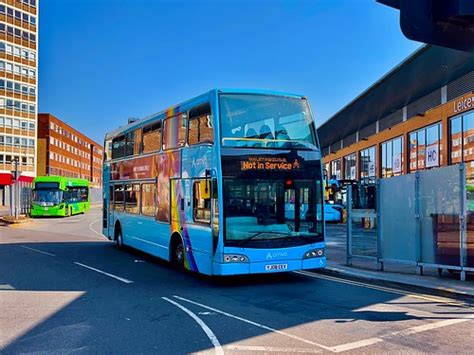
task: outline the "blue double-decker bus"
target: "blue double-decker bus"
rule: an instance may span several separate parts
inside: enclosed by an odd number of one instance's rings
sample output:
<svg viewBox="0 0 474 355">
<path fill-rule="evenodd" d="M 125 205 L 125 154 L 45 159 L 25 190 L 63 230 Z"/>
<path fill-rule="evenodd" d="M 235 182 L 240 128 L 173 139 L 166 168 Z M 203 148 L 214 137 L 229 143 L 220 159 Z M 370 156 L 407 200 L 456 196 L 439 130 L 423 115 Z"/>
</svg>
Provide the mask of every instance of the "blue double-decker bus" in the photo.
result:
<svg viewBox="0 0 474 355">
<path fill-rule="evenodd" d="M 323 192 L 321 158 L 314 122 L 306 98 L 300 95 L 260 90 L 224 90 L 216 89 L 163 111 L 127 125 L 108 133 L 105 138 L 106 154 L 103 171 L 104 192 L 103 207 L 103 234 L 119 246 L 127 245 L 171 262 L 179 267 L 209 275 L 227 275 L 280 272 L 305 269 L 324 268 L 326 263 L 324 235 Z"/>
</svg>

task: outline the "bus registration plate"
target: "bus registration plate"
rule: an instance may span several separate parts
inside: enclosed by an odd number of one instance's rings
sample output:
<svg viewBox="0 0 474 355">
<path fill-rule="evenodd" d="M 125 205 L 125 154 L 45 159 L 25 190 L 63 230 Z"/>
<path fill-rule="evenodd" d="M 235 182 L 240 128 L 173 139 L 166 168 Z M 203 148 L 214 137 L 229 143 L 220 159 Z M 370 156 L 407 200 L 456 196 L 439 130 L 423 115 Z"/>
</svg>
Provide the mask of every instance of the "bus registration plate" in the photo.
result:
<svg viewBox="0 0 474 355">
<path fill-rule="evenodd" d="M 265 265 L 265 270 L 268 271 L 286 270 L 288 269 L 288 264 L 268 264 L 270 265 Z"/>
</svg>

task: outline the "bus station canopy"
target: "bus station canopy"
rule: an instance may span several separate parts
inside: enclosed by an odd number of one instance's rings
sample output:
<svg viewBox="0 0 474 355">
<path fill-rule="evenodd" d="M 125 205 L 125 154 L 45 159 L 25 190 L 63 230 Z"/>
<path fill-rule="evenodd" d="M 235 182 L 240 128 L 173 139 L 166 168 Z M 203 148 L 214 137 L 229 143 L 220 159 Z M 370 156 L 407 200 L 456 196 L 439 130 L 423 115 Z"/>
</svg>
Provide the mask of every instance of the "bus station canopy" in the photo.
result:
<svg viewBox="0 0 474 355">
<path fill-rule="evenodd" d="M 428 45 L 424 45 L 407 58 L 325 122 L 318 129 L 321 147 L 325 148 L 359 130 L 396 111 L 456 79 L 468 72 L 474 70 L 474 54 L 446 48 Z"/>
</svg>

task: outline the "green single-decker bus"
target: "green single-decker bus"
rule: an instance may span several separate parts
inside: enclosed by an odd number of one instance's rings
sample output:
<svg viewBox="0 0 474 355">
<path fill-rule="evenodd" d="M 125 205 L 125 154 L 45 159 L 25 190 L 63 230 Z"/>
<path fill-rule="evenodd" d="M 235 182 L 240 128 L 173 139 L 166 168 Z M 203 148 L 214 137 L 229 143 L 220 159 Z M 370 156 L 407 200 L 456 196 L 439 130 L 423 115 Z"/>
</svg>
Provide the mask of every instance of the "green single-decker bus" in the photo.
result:
<svg viewBox="0 0 474 355">
<path fill-rule="evenodd" d="M 39 176 L 34 179 L 33 184 L 31 211 L 30 213 L 32 217 L 51 216 L 69 216 L 86 212 L 90 209 L 89 190 L 89 181 L 84 179 L 72 178 L 56 176 Z"/>
</svg>

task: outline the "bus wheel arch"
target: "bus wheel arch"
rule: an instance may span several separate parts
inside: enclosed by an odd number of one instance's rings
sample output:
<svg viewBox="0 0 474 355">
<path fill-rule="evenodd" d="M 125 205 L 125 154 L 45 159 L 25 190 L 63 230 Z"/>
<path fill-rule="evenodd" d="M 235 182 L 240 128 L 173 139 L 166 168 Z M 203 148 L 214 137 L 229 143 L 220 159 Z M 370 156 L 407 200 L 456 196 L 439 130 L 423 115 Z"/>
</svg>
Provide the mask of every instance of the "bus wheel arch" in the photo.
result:
<svg viewBox="0 0 474 355">
<path fill-rule="evenodd" d="M 119 221 L 116 221 L 114 229 L 114 240 L 118 248 L 122 248 L 123 246 L 123 233 L 121 225 Z"/>
<path fill-rule="evenodd" d="M 185 251 L 184 246 L 184 242 L 182 237 L 179 232 L 174 232 L 171 237 L 170 246 L 170 255 L 169 259 L 171 263 L 175 266 L 179 268 L 184 268 Z"/>
</svg>

